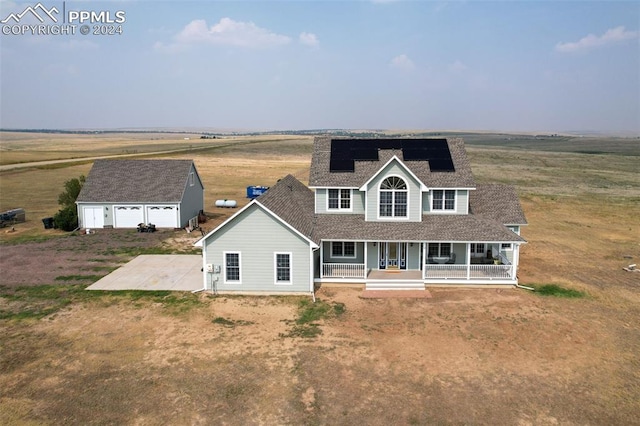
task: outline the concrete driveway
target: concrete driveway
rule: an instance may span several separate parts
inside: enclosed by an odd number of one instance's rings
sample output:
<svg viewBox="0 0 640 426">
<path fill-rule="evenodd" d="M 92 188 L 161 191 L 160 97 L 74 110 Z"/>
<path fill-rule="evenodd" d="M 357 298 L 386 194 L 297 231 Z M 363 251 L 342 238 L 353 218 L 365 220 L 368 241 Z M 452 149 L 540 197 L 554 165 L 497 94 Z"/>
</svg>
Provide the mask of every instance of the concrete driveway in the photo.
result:
<svg viewBox="0 0 640 426">
<path fill-rule="evenodd" d="M 140 255 L 87 288 L 89 290 L 160 290 L 191 291 L 203 288 L 202 267 L 202 257 L 198 255 Z"/>
</svg>

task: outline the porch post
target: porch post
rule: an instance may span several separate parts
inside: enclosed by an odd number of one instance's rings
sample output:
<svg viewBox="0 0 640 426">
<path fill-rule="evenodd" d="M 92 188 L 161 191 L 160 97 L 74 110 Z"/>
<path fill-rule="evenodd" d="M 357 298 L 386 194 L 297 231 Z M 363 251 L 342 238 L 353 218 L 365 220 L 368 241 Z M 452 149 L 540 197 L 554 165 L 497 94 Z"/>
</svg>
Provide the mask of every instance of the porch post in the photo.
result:
<svg viewBox="0 0 640 426">
<path fill-rule="evenodd" d="M 363 276 L 362 278 L 366 278 L 367 274 L 367 270 L 368 248 L 368 242 L 366 241 L 363 242 L 364 246 L 364 257 L 363 261 L 364 265 Z"/>
<path fill-rule="evenodd" d="M 467 280 L 470 280 L 470 272 L 471 272 L 470 268 L 471 262 L 470 264 L 471 254 L 471 243 L 467 242 L 466 247 L 466 252 L 467 274 Z"/>
<path fill-rule="evenodd" d="M 422 265 L 420 265 L 420 269 L 422 272 L 422 278 L 423 280 L 427 278 L 427 243 L 423 242 L 419 244 L 422 248 Z"/>
<path fill-rule="evenodd" d="M 518 279 L 517 278 L 517 269 L 519 261 L 519 250 L 520 244 L 511 243 L 513 244 L 513 259 L 511 267 L 511 278 L 514 280 Z"/>
<path fill-rule="evenodd" d="M 323 253 L 324 241 L 321 240 L 320 243 L 320 278 L 324 278 L 324 258 Z"/>
</svg>

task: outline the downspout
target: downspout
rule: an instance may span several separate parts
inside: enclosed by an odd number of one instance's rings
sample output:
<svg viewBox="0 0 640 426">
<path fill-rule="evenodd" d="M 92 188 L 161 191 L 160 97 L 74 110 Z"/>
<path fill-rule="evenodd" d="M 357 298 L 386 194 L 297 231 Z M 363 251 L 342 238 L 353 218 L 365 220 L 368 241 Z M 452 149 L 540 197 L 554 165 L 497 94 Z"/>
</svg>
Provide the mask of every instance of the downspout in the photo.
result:
<svg viewBox="0 0 640 426">
<path fill-rule="evenodd" d="M 515 274 L 519 265 L 519 252 L 520 244 L 516 244 L 514 248 L 514 255 L 513 270 Z M 519 288 L 528 290 L 533 291 L 535 291 L 535 289 L 531 287 L 519 285 L 516 281 L 516 287 Z"/>
<path fill-rule="evenodd" d="M 532 291 L 535 291 L 535 289 L 531 287 L 523 286 L 519 284 L 516 283 L 515 286 L 518 288 L 524 289 Z"/>
<path fill-rule="evenodd" d="M 313 256 L 314 251 L 310 243 L 309 247 L 310 259 L 310 291 L 313 303 L 317 302 L 316 301 L 315 294 L 314 271 L 315 266 L 314 259 L 314 254 Z"/>
</svg>

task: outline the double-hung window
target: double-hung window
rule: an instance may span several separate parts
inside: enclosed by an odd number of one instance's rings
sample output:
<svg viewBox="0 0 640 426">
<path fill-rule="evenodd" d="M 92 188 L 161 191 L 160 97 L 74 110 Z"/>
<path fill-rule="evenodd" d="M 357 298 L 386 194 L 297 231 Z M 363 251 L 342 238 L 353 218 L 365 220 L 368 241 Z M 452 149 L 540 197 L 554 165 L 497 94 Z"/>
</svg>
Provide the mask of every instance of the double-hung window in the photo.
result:
<svg viewBox="0 0 640 426">
<path fill-rule="evenodd" d="M 351 210 L 351 189 L 328 189 L 328 210 Z"/>
<path fill-rule="evenodd" d="M 432 190 L 432 210 L 441 210 L 439 211 L 454 210 L 455 208 L 455 190 Z"/>
<path fill-rule="evenodd" d="M 291 253 L 274 253 L 275 271 L 275 284 L 292 284 L 291 275 Z"/>
<path fill-rule="evenodd" d="M 224 273 L 225 283 L 236 284 L 241 284 L 241 269 L 240 252 L 226 252 L 224 256 L 225 256 L 225 269 Z"/>
<path fill-rule="evenodd" d="M 485 253 L 485 244 L 483 243 L 472 243 L 470 244 L 470 248 L 471 254 L 472 254 L 479 257 L 479 256 L 483 256 Z"/>
<path fill-rule="evenodd" d="M 428 243 L 428 256 L 451 256 L 451 243 Z"/>
<path fill-rule="evenodd" d="M 345 241 L 347 242 L 331 242 L 331 257 L 336 258 L 346 257 L 347 258 L 356 258 L 355 246 L 355 242 Z"/>
<path fill-rule="evenodd" d="M 379 199 L 379 217 L 399 217 L 406 218 L 408 213 L 407 203 L 408 199 L 407 195 L 408 191 L 407 186 L 403 179 L 393 176 L 387 178 L 380 184 Z"/>
</svg>

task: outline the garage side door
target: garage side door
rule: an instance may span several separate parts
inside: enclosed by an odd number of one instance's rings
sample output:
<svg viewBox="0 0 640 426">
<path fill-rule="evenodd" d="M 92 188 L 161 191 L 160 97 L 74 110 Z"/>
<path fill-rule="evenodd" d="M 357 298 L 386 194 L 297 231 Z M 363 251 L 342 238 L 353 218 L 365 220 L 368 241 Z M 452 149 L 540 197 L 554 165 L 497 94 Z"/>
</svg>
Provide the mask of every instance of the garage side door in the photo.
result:
<svg viewBox="0 0 640 426">
<path fill-rule="evenodd" d="M 83 221 L 82 223 L 84 228 L 104 228 L 104 216 L 102 207 L 82 207 L 83 216 L 82 214 Z"/>
<path fill-rule="evenodd" d="M 140 223 L 144 223 L 144 218 L 142 206 L 114 206 L 114 228 L 136 228 Z"/>
<path fill-rule="evenodd" d="M 147 206 L 147 222 L 153 224 L 157 227 L 162 228 L 177 228 L 177 215 L 178 211 L 176 206 L 169 206 L 165 205 L 163 206 Z"/>
</svg>

